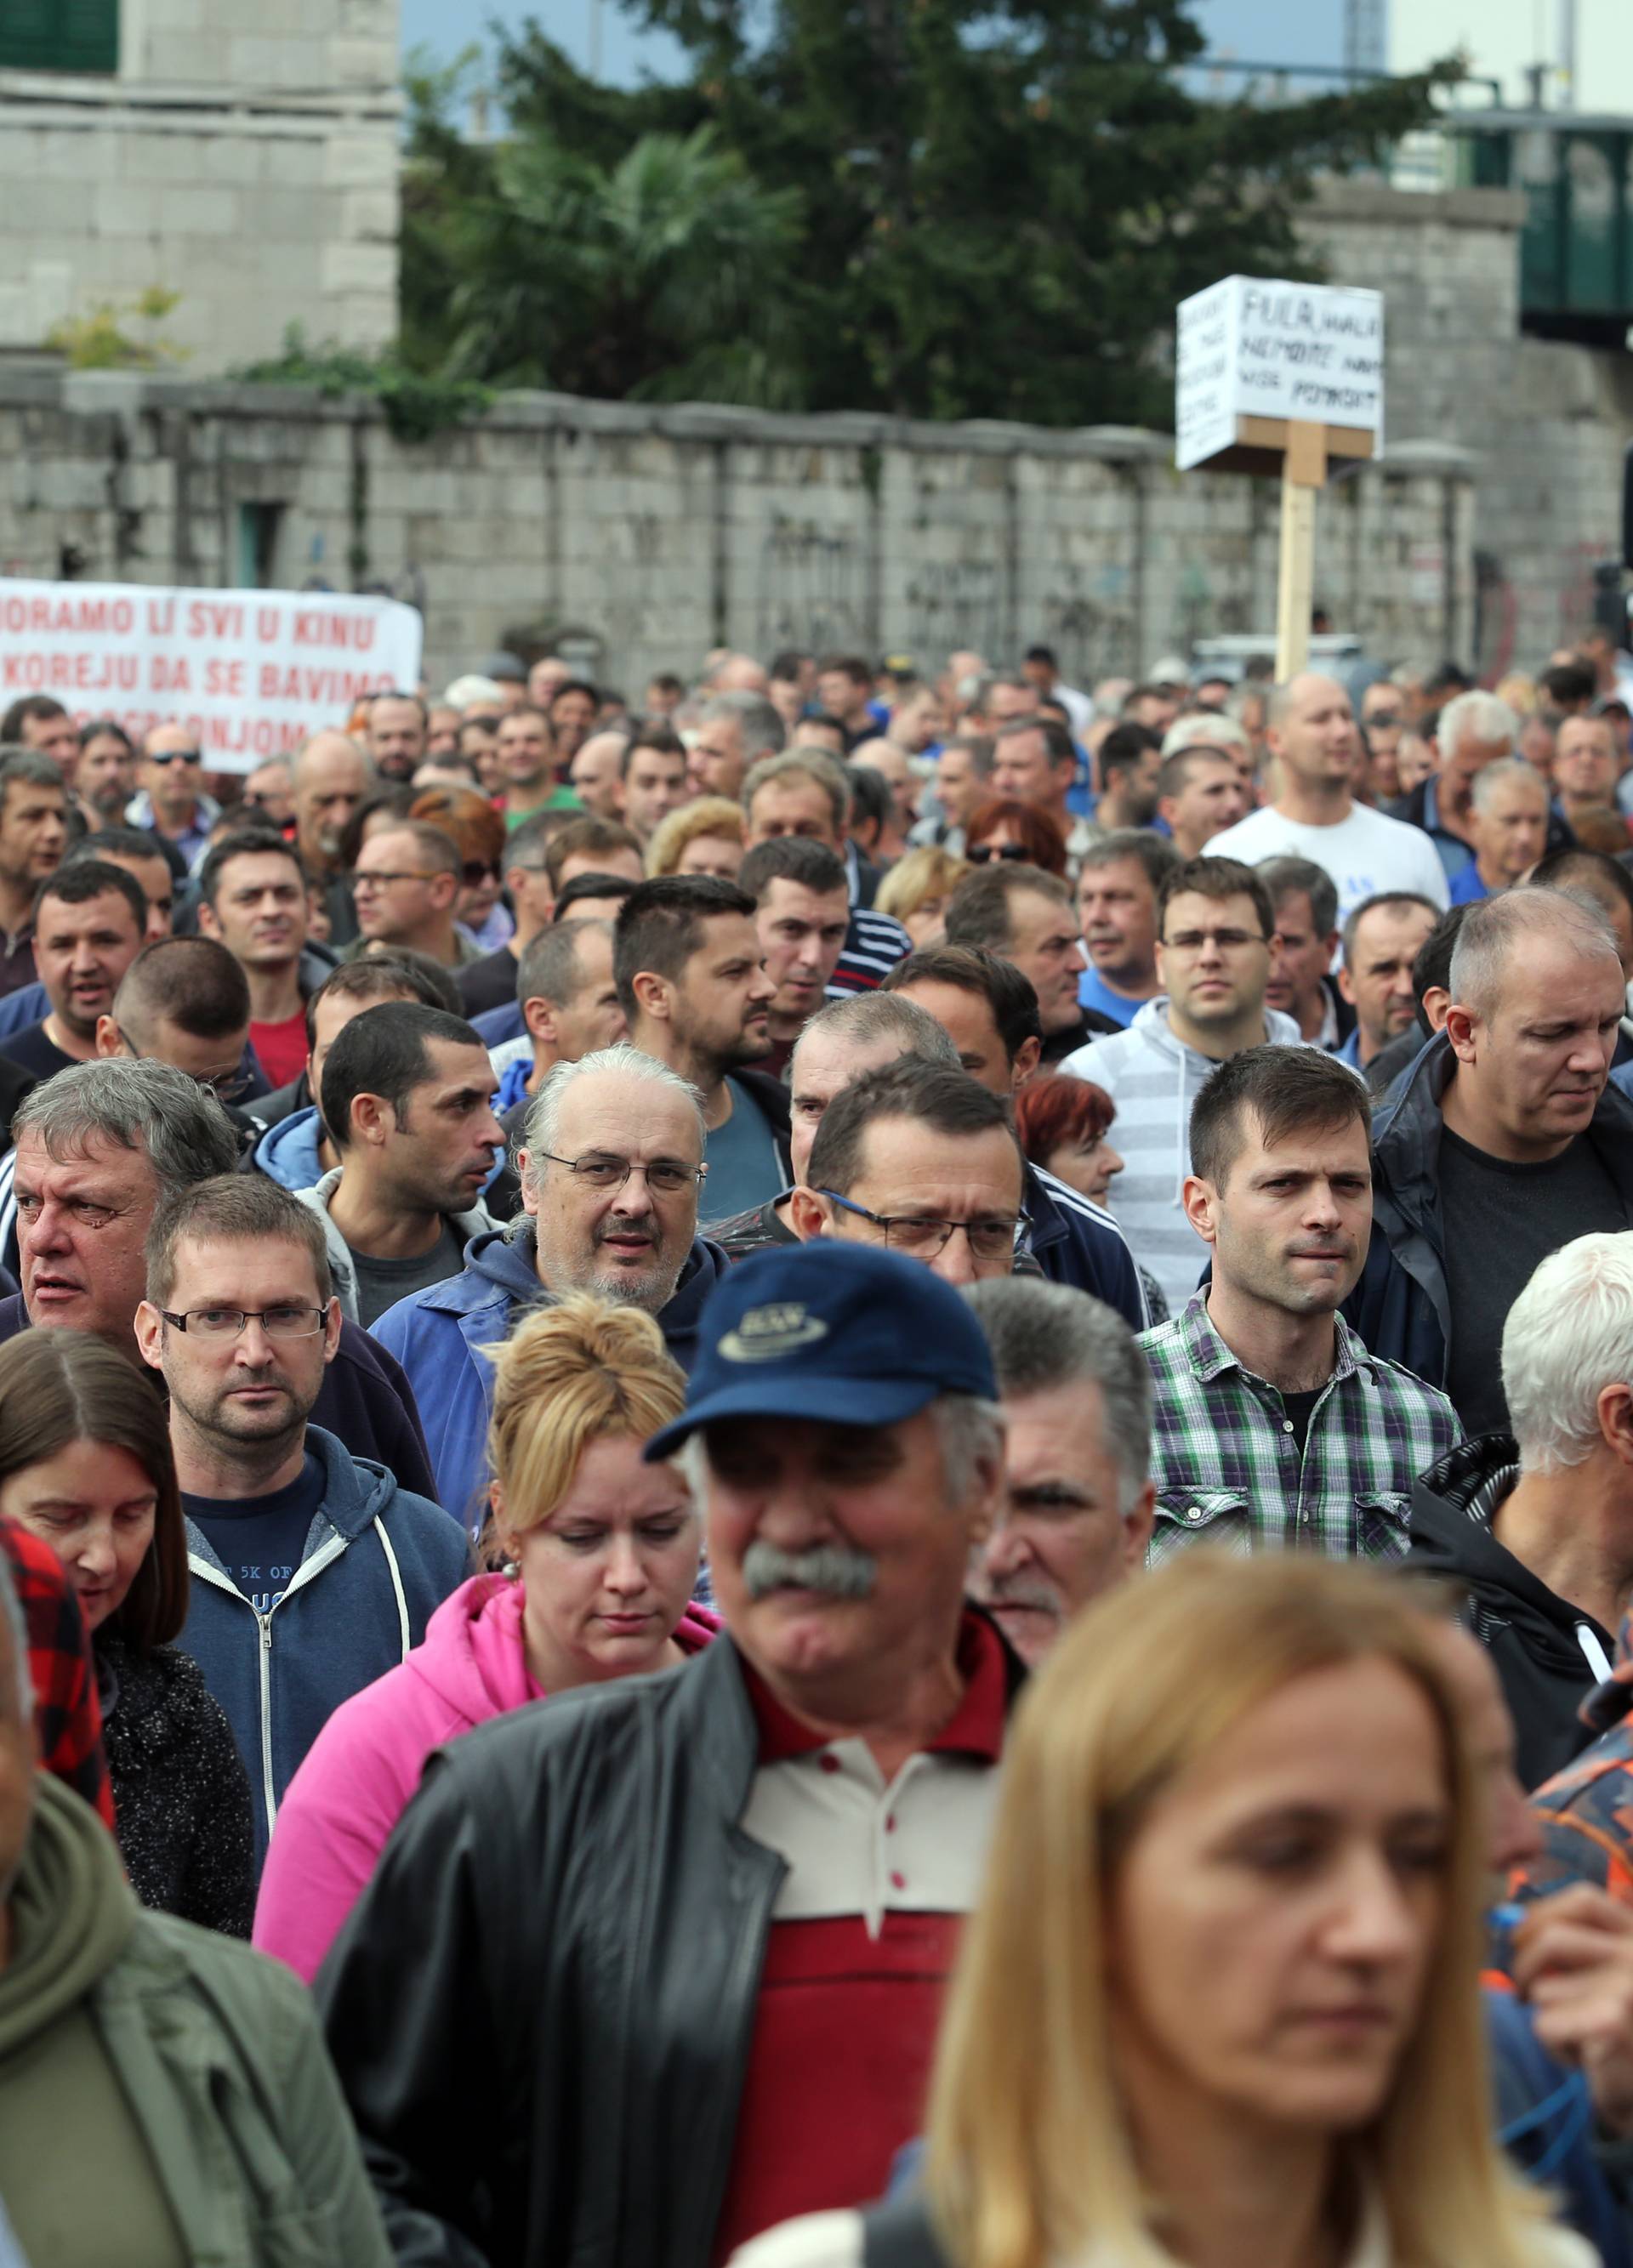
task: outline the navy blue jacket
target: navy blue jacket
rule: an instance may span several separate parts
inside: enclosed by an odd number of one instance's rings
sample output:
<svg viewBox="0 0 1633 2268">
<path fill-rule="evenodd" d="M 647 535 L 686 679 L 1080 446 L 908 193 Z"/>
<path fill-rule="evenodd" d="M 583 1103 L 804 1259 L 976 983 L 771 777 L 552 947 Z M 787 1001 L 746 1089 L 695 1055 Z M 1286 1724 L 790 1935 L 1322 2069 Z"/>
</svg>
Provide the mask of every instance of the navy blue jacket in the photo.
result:
<svg viewBox="0 0 1633 2268">
<path fill-rule="evenodd" d="M 400 1663 L 422 1641 L 430 1615 L 472 1572 L 467 1538 L 460 1526 L 432 1501 L 400 1489 L 391 1474 L 372 1461 L 354 1459 L 330 1433 L 309 1425 L 306 1444 L 325 1468 L 325 1491 L 292 1583 L 263 1616 L 229 1576 L 199 1528 L 186 1521 L 191 1580 L 188 1616 L 177 1644 L 196 1660 L 227 1719 L 250 1779 L 258 1878 L 278 1801 L 314 1740 L 340 1704 Z"/>
<path fill-rule="evenodd" d="M 1110 1215 L 1055 1176 L 1027 1162 L 1023 1199 L 1031 1221 L 1028 1246 L 1046 1279 L 1087 1292 L 1113 1307 L 1137 1333 L 1150 1322 L 1134 1262 L 1122 1232 Z"/>
<path fill-rule="evenodd" d="M 1445 1264 L 1445 1235 L 1438 1182 L 1438 1154 L 1443 1123 L 1441 1102 L 1455 1066 L 1450 1043 L 1443 1031 L 1427 1042 L 1406 1074 L 1399 1099 L 1380 1110 L 1373 1121 L 1373 1230 L 1363 1277 L 1343 1306 L 1343 1314 L 1374 1354 L 1401 1364 L 1431 1384 L 1445 1386 L 1452 1323 Z M 1617 1084 L 1607 1085 L 1587 1130 L 1587 1139 L 1632 1210 L 1633 1206 L 1633 1104 Z"/>
</svg>

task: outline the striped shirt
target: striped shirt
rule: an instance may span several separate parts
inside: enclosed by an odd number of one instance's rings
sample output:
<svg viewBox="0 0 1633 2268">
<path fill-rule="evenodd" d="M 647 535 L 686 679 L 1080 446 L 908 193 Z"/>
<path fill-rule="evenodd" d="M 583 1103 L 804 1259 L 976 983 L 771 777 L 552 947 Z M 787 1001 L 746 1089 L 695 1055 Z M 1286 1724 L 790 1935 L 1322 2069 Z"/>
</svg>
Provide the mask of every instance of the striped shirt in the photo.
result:
<svg viewBox="0 0 1633 2268">
<path fill-rule="evenodd" d="M 1279 1389 L 1245 1369 L 1215 1329 L 1200 1292 L 1173 1320 L 1141 1335 L 1155 1386 L 1151 1475 L 1156 1489 L 1156 1517 L 1149 1557 L 1153 1565 L 1177 1550 L 1203 1541 L 1241 1556 L 1260 1550 L 1297 1547 L 1333 1556 L 1395 1563 L 1408 1552 L 1412 1482 L 1460 1440 L 1461 1429 L 1448 1398 L 1402 1366 L 1372 1356 L 1340 1314 L 1334 1316 L 1336 1363 L 1311 1413 L 1303 1454 Z"/>
<path fill-rule="evenodd" d="M 912 940 L 904 927 L 892 918 L 860 907 L 853 907 L 845 943 L 832 977 L 826 989 L 826 998 L 836 998 L 877 989 L 890 969 L 912 950 Z"/>
</svg>

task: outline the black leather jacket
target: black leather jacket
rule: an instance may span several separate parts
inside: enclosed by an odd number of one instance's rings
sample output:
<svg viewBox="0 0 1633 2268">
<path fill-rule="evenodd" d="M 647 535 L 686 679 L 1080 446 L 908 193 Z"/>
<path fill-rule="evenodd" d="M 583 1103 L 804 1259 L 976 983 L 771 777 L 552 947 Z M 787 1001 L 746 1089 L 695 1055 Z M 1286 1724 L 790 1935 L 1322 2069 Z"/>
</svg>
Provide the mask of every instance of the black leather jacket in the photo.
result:
<svg viewBox="0 0 1633 2268">
<path fill-rule="evenodd" d="M 724 1634 L 683 1668 L 565 1694 L 491 1721 L 437 1754 L 315 1984 L 326 2030 L 400 2268 L 708 2268 L 728 2176 L 771 1915 L 786 1862 L 738 1830 L 757 1763 L 758 1735 L 736 1648 Z"/>
</svg>

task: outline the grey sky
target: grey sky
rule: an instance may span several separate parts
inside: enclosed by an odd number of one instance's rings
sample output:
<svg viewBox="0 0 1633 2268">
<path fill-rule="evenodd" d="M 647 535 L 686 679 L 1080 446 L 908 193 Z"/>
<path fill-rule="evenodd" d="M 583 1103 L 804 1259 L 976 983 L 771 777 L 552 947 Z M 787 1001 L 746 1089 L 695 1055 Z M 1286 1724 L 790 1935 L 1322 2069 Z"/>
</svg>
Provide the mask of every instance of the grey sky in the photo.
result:
<svg viewBox="0 0 1633 2268">
<path fill-rule="evenodd" d="M 1334 65 L 1342 60 L 1342 0 L 1200 0 L 1195 12 L 1213 51 L 1246 60 L 1312 65 Z M 599 18 L 602 75 L 619 84 L 632 84 L 646 70 L 663 77 L 678 68 L 678 49 L 666 37 L 637 33 L 616 0 L 490 0 L 478 11 L 481 25 L 494 18 L 509 26 L 518 26 L 530 16 L 537 17 L 580 68 L 588 68 L 595 26 Z M 466 0 L 402 0 L 403 48 L 423 42 L 445 60 L 471 40 L 473 12 Z"/>
</svg>

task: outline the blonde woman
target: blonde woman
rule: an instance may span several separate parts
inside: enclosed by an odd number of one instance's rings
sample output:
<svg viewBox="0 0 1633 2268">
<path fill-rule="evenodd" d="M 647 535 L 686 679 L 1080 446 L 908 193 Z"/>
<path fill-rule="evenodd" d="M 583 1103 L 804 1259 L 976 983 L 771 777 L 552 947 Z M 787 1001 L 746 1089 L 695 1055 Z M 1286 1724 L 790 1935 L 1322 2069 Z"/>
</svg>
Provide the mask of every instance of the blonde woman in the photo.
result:
<svg viewBox="0 0 1633 2268">
<path fill-rule="evenodd" d="M 893 864 L 879 886 L 874 909 L 902 923 L 916 948 L 944 943 L 944 918 L 947 903 L 958 882 L 972 870 L 969 863 L 937 846 L 923 845 L 908 851 Z"/>
<path fill-rule="evenodd" d="M 966 1932 L 937 2049 L 922 2205 L 809 2216 L 756 2240 L 737 2256 L 737 2268 L 855 2268 L 865 2258 L 938 2259 L 949 2268 L 1589 2268 L 1590 2248 L 1544 2220 L 1545 2202 L 1509 2171 L 1493 2137 L 1479 2000 L 1487 1822 L 1440 1635 L 1385 1576 L 1352 1565 L 1194 1553 L 1087 1611 L 1033 1681 L 1010 1740 L 984 1895 Z M 917 2251 L 884 2242 L 916 2214 Z"/>
<path fill-rule="evenodd" d="M 256 1908 L 255 1941 L 310 1981 L 363 1887 L 432 1750 L 500 1713 L 569 1688 L 676 1666 L 711 1640 L 719 1618 L 690 1600 L 700 1561 L 700 1521 L 677 1468 L 642 1463 L 642 1443 L 682 1410 L 685 1381 L 649 1315 L 580 1294 L 530 1315 L 497 1353 L 489 1446 L 491 1511 L 478 1550 L 486 1569 L 455 1591 L 431 1619 L 423 1645 L 333 1714 L 288 1787 L 273 1836 Z"/>
<path fill-rule="evenodd" d="M 734 881 L 745 852 L 746 836 L 743 815 L 740 805 L 724 797 L 704 797 L 688 803 L 662 819 L 648 843 L 646 863 L 648 879 L 672 874 L 704 874 Z"/>
</svg>

